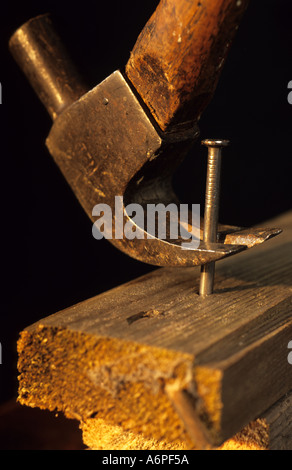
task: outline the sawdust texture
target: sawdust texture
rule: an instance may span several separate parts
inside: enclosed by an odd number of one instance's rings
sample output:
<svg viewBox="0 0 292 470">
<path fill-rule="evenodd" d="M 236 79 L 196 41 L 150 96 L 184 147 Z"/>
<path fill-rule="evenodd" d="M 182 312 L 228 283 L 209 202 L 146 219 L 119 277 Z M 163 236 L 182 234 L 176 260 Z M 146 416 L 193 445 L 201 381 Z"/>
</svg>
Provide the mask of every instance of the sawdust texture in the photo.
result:
<svg viewBox="0 0 292 470">
<path fill-rule="evenodd" d="M 128 435 L 140 436 L 151 446 L 154 441 L 168 442 L 169 447 L 179 448 L 182 442 L 189 442 L 184 426 L 174 409 L 165 391 L 166 385 L 177 383 L 183 389 L 189 379 L 192 365 L 191 358 L 185 354 L 146 347 L 142 345 L 109 338 L 100 338 L 62 328 L 39 326 L 23 331 L 18 343 L 18 351 L 19 387 L 18 400 L 21 404 L 63 413 L 69 418 L 79 419 L 82 427 L 85 421 L 96 417 L 112 429 L 119 427 Z"/>
</svg>

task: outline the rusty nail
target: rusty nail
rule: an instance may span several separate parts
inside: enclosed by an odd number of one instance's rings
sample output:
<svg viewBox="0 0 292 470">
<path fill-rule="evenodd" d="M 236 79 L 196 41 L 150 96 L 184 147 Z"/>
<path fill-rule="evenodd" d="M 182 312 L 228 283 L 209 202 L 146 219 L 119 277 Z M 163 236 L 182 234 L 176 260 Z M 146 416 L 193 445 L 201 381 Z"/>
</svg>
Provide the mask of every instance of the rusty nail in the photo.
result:
<svg viewBox="0 0 292 470">
<path fill-rule="evenodd" d="M 217 242 L 217 232 L 219 212 L 220 186 L 222 148 L 228 146 L 230 142 L 227 140 L 208 139 L 201 142 L 208 148 L 208 164 L 206 186 L 206 188 L 204 222 L 204 242 L 215 243 Z M 215 262 L 204 264 L 201 269 L 200 290 L 200 295 L 204 296 L 213 294 L 215 270 Z"/>
</svg>

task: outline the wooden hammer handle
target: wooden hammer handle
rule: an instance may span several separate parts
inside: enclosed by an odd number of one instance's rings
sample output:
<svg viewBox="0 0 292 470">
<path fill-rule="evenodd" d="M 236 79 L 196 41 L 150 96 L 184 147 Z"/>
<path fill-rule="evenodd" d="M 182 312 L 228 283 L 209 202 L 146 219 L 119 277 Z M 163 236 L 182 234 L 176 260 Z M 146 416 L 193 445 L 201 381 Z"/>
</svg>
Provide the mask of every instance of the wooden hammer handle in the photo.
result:
<svg viewBox="0 0 292 470">
<path fill-rule="evenodd" d="M 214 93 L 230 46 L 243 15 L 250 0 L 161 0 L 157 9 L 141 33 L 135 45 L 126 68 L 126 74 L 150 110 L 162 130 L 167 131 L 183 122 L 198 120 Z"/>
</svg>

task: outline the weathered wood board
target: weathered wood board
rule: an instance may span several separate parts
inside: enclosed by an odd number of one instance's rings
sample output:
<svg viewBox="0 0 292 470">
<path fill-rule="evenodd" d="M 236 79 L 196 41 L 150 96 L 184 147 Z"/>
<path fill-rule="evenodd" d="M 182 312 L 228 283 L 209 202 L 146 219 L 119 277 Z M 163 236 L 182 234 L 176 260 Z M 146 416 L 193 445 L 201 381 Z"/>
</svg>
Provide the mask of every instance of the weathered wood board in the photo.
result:
<svg viewBox="0 0 292 470">
<path fill-rule="evenodd" d="M 206 448 L 220 445 L 262 414 L 292 389 L 292 367 L 288 362 L 288 344 L 292 339 L 292 212 L 272 221 L 272 226 L 283 228 L 283 234 L 267 243 L 236 256 L 217 263 L 215 294 L 203 300 L 198 294 L 200 269 L 195 268 L 159 269 L 143 277 L 41 320 L 23 331 L 18 344 L 19 358 L 19 401 L 29 406 L 62 411 L 69 417 L 77 418 L 83 423 L 90 418 L 98 417 L 109 425 L 122 427 L 124 432 L 132 432 L 146 439 L 167 440 L 174 448 L 180 442 L 188 442 L 189 448 Z"/>
<path fill-rule="evenodd" d="M 215 450 L 238 450 L 292 450 L 292 392 L 282 399 L 256 420 L 252 422 L 241 431 L 227 441 L 221 446 Z M 173 448 L 173 443 L 163 440 L 145 439 L 142 435 L 124 431 L 122 426 L 112 425 L 97 417 L 91 418 L 81 423 L 81 427 L 83 435 L 83 441 L 88 448 L 94 450 L 155 450 L 159 451 L 196 450 L 196 446 L 191 450 L 188 441 L 182 441 Z"/>
</svg>

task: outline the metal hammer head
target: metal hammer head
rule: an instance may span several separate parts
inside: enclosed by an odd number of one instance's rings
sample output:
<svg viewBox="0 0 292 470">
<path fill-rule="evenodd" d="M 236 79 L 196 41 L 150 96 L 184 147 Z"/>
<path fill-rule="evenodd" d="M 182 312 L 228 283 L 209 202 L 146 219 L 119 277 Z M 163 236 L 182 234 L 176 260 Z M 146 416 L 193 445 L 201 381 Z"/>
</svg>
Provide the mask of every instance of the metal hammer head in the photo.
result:
<svg viewBox="0 0 292 470">
<path fill-rule="evenodd" d="M 164 266 L 192 266 L 206 264 L 234 254 L 278 234 L 278 230 L 250 230 L 246 233 L 237 227 L 218 226 L 218 243 L 207 243 L 203 241 L 203 230 L 199 230 L 201 242 L 197 248 L 185 249 L 185 241 L 181 237 L 160 239 L 155 232 L 149 237 L 144 224 L 138 226 L 133 217 L 128 214 L 126 208 L 132 202 L 146 207 L 149 203 L 179 204 L 172 189 L 171 182 L 173 173 L 199 135 L 198 127 L 192 123 L 173 133 L 163 133 L 158 127 L 124 74 L 117 71 L 89 92 L 85 88 L 68 58 L 59 38 L 55 32 L 47 14 L 29 21 L 17 31 L 10 40 L 11 51 L 31 82 L 54 121 L 46 145 L 87 214 L 94 222 L 93 209 L 97 204 L 104 204 L 114 209 L 117 195 L 122 197 L 123 227 L 130 226 L 141 235 L 132 239 L 116 236 L 118 220 L 113 210 L 112 215 L 113 235 L 111 241 L 116 247 L 134 258 L 153 265 Z"/>
</svg>

